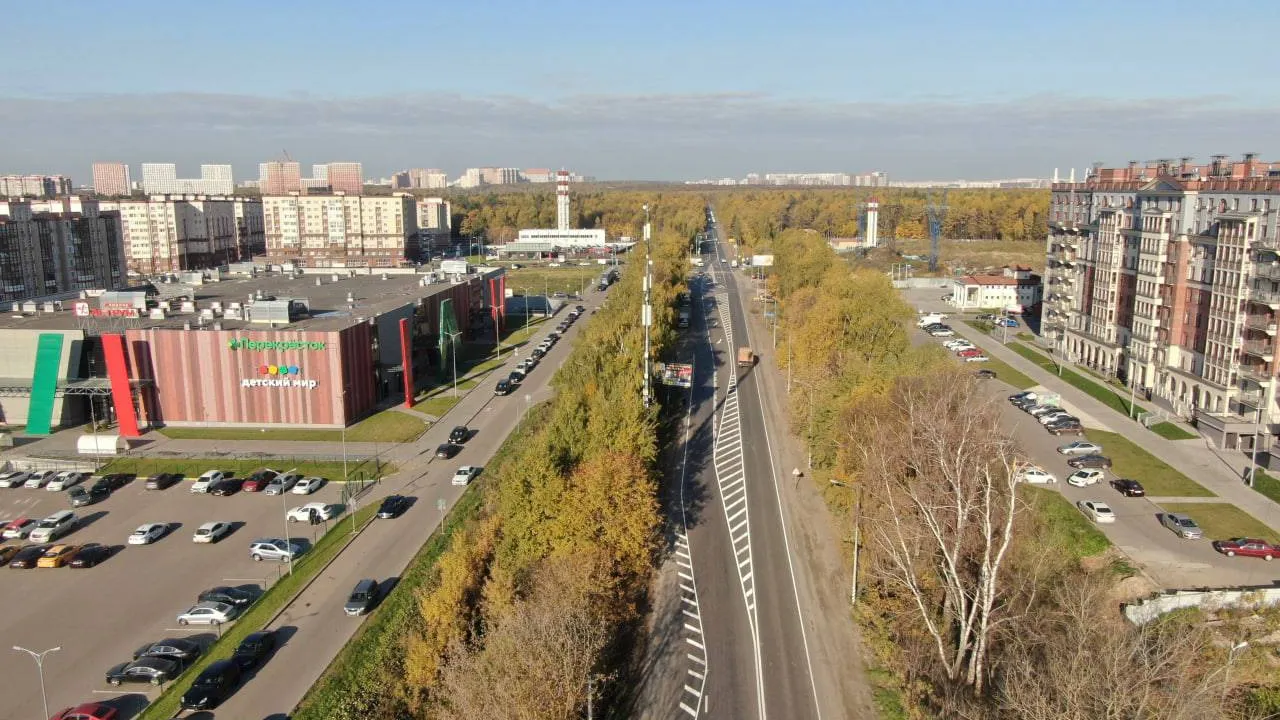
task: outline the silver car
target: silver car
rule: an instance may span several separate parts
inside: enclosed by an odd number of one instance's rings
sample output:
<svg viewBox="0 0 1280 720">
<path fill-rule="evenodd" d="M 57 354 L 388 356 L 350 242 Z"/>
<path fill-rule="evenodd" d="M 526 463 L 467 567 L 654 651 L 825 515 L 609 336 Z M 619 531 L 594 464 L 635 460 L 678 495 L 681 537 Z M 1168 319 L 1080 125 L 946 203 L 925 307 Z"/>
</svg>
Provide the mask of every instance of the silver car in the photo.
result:
<svg viewBox="0 0 1280 720">
<path fill-rule="evenodd" d="M 1201 528 L 1188 516 L 1178 513 L 1166 513 L 1161 516 L 1161 523 L 1176 534 L 1185 539 L 1200 539 L 1204 536 Z"/>
<path fill-rule="evenodd" d="M 219 625 L 232 620 L 238 615 L 238 607 L 229 604 L 218 602 L 201 602 L 190 608 L 185 612 L 177 616 L 177 624 L 182 625 L 196 624 Z"/>
</svg>

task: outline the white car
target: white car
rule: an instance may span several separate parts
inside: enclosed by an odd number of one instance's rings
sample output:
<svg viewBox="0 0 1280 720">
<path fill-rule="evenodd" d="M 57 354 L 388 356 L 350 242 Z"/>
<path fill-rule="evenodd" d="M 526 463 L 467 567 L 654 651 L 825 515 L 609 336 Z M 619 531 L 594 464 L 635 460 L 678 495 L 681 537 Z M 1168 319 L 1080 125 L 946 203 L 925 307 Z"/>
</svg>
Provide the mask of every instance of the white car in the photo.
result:
<svg viewBox="0 0 1280 720">
<path fill-rule="evenodd" d="M 164 536 L 168 530 L 168 525 L 163 523 L 150 523 L 139 526 L 128 538 L 127 543 L 133 545 L 143 545 L 150 544 Z"/>
<path fill-rule="evenodd" d="M 1048 484 L 1057 482 L 1057 478 L 1053 475 L 1038 467 L 1034 466 L 1027 466 L 1015 474 L 1015 480 L 1018 482 L 1023 482 L 1031 484 Z"/>
<path fill-rule="evenodd" d="M 193 536 L 193 542 L 198 543 L 215 543 L 231 531 L 231 524 L 227 522 L 216 521 L 205 523 L 198 527 Z"/>
<path fill-rule="evenodd" d="M 8 471 L 0 474 L 0 487 L 7 488 L 19 487 L 23 485 L 29 477 L 29 473 L 24 471 Z"/>
<path fill-rule="evenodd" d="M 962 338 L 956 338 L 958 339 L 949 340 L 943 343 L 943 346 L 949 349 L 956 350 L 968 347 L 973 347 L 973 344 L 969 340 Z"/>
<path fill-rule="evenodd" d="M 1100 501 L 1082 500 L 1076 503 L 1081 512 L 1098 524 L 1113 523 L 1117 520 L 1113 510 L 1105 503 Z"/>
<path fill-rule="evenodd" d="M 459 486 L 467 486 L 475 476 L 479 474 L 481 468 L 473 466 L 461 466 L 454 474 L 451 481 L 452 485 Z"/>
<path fill-rule="evenodd" d="M 287 514 L 287 518 L 289 522 L 309 522 L 311 512 L 314 510 L 318 515 L 321 520 L 328 520 L 333 517 L 335 510 L 335 506 L 319 502 L 313 502 L 296 507 L 290 510 Z"/>
<path fill-rule="evenodd" d="M 190 488 L 190 492 L 195 493 L 208 493 L 212 485 L 225 479 L 226 473 L 220 470 L 209 470 L 199 476 Z"/>
<path fill-rule="evenodd" d="M 177 624 L 182 625 L 197 624 L 218 625 L 233 620 L 238 613 L 236 606 L 219 602 L 200 602 L 177 617 Z"/>
<path fill-rule="evenodd" d="M 1036 416 L 1041 425 L 1048 425 L 1063 417 L 1071 416 L 1069 411 L 1059 409 L 1055 411 L 1049 412 Z"/>
<path fill-rule="evenodd" d="M 1075 472 L 1067 478 L 1068 484 L 1078 487 L 1084 487 L 1102 482 L 1105 478 L 1104 472 L 1099 469 L 1083 469 Z"/>
<path fill-rule="evenodd" d="M 300 475 L 294 472 L 286 472 L 276 476 L 267 485 L 264 491 L 265 495 L 279 495 L 289 491 L 294 488 L 301 478 Z"/>
<path fill-rule="evenodd" d="M 1034 417 L 1040 417 L 1048 413 L 1064 411 L 1063 409 L 1054 405 L 1039 404 L 1027 409 L 1026 412 Z"/>
<path fill-rule="evenodd" d="M 312 494 L 324 484 L 324 479 L 320 477 L 308 477 L 298 480 L 291 490 L 292 494 L 307 495 Z"/>
<path fill-rule="evenodd" d="M 1101 445 L 1092 442 L 1080 440 L 1070 443 L 1057 448 L 1058 453 L 1064 455 L 1084 455 L 1101 454 L 1103 449 Z"/>
<path fill-rule="evenodd" d="M 954 337 L 954 331 L 949 329 L 938 329 L 929 332 L 930 335 L 934 337 Z"/>
<path fill-rule="evenodd" d="M 50 470 L 32 472 L 23 484 L 23 488 L 34 489 L 38 489 L 44 487 L 47 483 L 51 481 L 55 474 Z"/>
<path fill-rule="evenodd" d="M 83 481 L 85 476 L 83 473 L 72 471 L 65 471 L 59 473 L 53 477 L 46 486 L 45 489 L 49 491 L 62 491 L 74 486 Z"/>
<path fill-rule="evenodd" d="M 964 358 L 964 361 L 970 363 L 988 362 L 991 359 L 985 355 L 976 355 Z"/>
</svg>

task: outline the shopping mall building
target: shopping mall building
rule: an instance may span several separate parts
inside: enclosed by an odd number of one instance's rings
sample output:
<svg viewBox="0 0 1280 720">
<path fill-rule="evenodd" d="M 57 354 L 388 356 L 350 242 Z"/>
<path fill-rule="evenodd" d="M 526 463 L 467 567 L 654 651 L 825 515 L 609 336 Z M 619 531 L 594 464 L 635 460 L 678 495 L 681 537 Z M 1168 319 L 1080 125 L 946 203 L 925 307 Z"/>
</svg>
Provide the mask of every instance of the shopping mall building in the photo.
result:
<svg viewBox="0 0 1280 720">
<path fill-rule="evenodd" d="M 469 340 L 493 342 L 496 323 L 502 322 L 505 278 L 501 269 L 474 270 L 463 275 L 443 276 L 414 270 L 251 272 L 206 271 L 128 291 L 90 292 L 56 302 L 18 302 L 0 321 L 0 423 L 37 435 L 92 419 L 115 421 L 120 435 L 130 437 L 156 426 L 339 428 L 356 421 L 388 402 L 411 401 L 415 390 L 443 377 L 452 349 Z"/>
</svg>

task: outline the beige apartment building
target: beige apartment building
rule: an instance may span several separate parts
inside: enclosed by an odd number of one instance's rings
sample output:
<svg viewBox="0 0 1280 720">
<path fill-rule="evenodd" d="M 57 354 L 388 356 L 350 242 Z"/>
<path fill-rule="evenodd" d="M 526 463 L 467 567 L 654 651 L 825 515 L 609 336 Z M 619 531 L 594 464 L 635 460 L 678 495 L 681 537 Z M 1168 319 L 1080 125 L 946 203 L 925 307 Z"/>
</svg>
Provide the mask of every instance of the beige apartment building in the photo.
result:
<svg viewBox="0 0 1280 720">
<path fill-rule="evenodd" d="M 1280 316 L 1280 163 L 1263 163 L 1251 154 L 1236 162 L 1217 155 L 1209 165 L 1192 165 L 1189 158 L 1116 168 L 1093 167 L 1084 181 L 1052 184 L 1042 324 L 1058 355 L 1129 383 L 1139 397 L 1149 397 L 1194 422 L 1222 448 L 1247 448 L 1260 427 L 1264 438 L 1280 427 L 1280 408 L 1277 404 L 1276 325 Z"/>
<path fill-rule="evenodd" d="M 0 199 L 7 198 L 49 198 L 71 194 L 74 187 L 70 178 L 60 175 L 5 175 L 0 177 Z"/>
<path fill-rule="evenodd" d="M 71 296 L 81 289 L 116 289 L 125 284 L 127 275 L 121 236 L 121 223 L 118 213 L 101 208 L 98 201 L 76 197 L 64 197 L 50 200 L 20 200 L 0 201 L 0 300 L 11 301 L 59 296 Z"/>
<path fill-rule="evenodd" d="M 417 210 L 413 196 L 406 193 L 375 197 L 337 193 L 328 195 L 309 195 L 293 194 L 262 197 L 267 261 L 274 263 L 292 262 L 307 267 L 393 267 L 413 264 L 419 257 Z"/>
<path fill-rule="evenodd" d="M 264 250 L 262 203 L 254 199 L 218 196 L 190 195 L 157 195 L 141 200 L 101 201 L 102 208 L 119 211 L 129 271 L 144 275 L 208 268 L 247 259 Z"/>
<path fill-rule="evenodd" d="M 130 195 L 131 189 L 129 166 L 125 163 L 113 162 L 95 162 L 92 166 L 93 186 L 94 192 L 100 195 L 111 196 Z"/>
</svg>

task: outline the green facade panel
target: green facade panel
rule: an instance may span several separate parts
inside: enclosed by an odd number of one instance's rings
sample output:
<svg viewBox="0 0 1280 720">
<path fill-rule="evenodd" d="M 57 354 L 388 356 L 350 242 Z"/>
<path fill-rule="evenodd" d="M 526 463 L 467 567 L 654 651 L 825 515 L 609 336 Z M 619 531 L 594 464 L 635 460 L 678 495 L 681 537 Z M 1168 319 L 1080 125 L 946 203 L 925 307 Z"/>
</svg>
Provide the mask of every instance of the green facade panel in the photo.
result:
<svg viewBox="0 0 1280 720">
<path fill-rule="evenodd" d="M 26 433 L 30 435 L 47 435 L 51 433 L 55 394 L 60 373 L 62 349 L 64 338 L 63 334 L 42 333 L 38 339 L 35 365 L 27 419 Z"/>
</svg>

